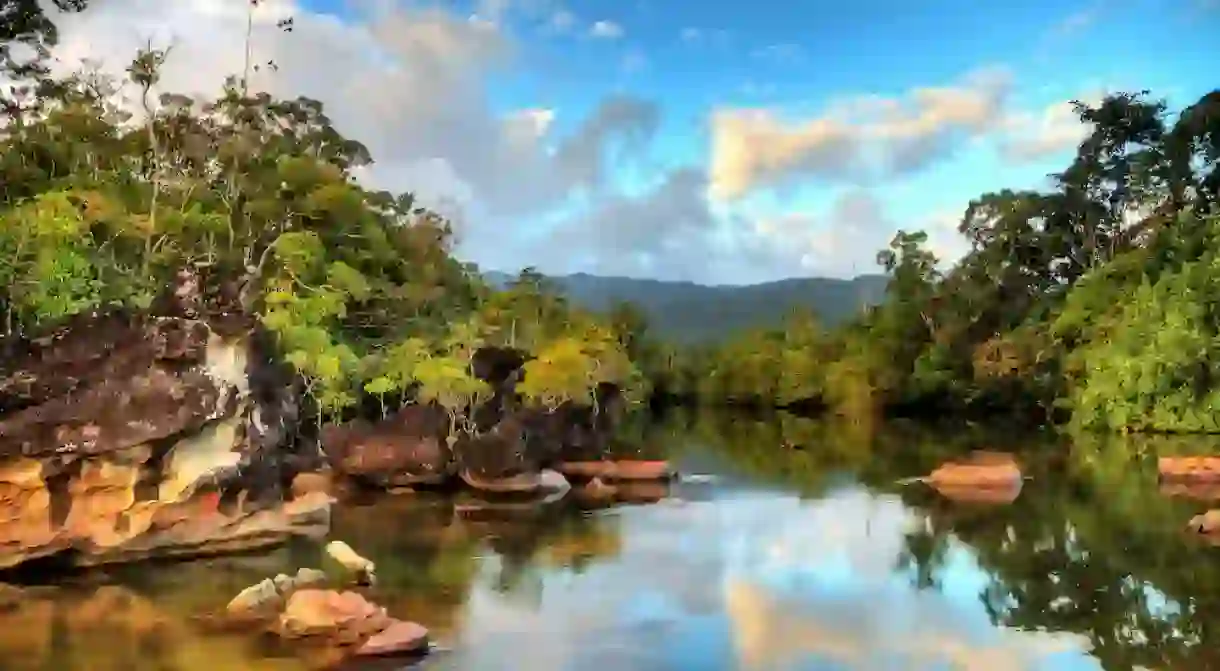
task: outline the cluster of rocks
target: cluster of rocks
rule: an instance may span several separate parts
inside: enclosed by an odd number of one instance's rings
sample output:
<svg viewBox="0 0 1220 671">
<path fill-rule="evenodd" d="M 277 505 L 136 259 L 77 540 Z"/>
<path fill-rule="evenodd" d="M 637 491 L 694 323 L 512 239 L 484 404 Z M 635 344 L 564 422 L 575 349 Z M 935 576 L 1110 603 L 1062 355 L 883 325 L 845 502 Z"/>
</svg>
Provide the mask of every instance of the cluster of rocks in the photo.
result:
<svg viewBox="0 0 1220 671">
<path fill-rule="evenodd" d="M 977 451 L 960 460 L 945 463 L 920 480 L 950 500 L 963 503 L 1004 504 L 1013 502 L 1020 494 L 1024 478 L 1020 467 L 1012 455 L 998 452 Z M 1220 501 L 1220 456 L 1167 456 L 1158 458 L 1158 478 L 1160 492 L 1164 495 L 1211 502 Z M 1220 543 L 1220 509 L 1210 509 L 1192 517 L 1186 525 L 1189 531 L 1204 536 L 1213 542 Z"/>
<path fill-rule="evenodd" d="M 598 387 L 596 409 L 568 403 L 553 411 L 523 406 L 515 400 L 514 388 L 526 359 L 521 352 L 503 348 L 485 348 L 475 353 L 473 364 L 475 374 L 495 390 L 491 400 L 478 408 L 471 419 L 476 431 L 450 436 L 450 421 L 444 409 L 428 404 L 409 405 L 378 422 L 360 420 L 324 428 L 321 443 L 325 459 L 322 469 L 339 485 L 395 490 L 458 485 L 491 495 L 547 495 L 562 487 L 556 473 L 573 482 L 664 481 L 672 475 L 666 461 L 609 460 L 610 437 L 623 411 L 621 392 L 611 384 Z M 312 476 L 298 489 L 319 489 L 326 486 Z"/>
<path fill-rule="evenodd" d="M 245 589 L 230 601 L 224 612 L 212 618 L 212 625 L 224 629 L 237 628 L 247 632 L 259 631 L 273 635 L 297 649 L 298 653 L 328 667 L 353 658 L 401 656 L 417 656 L 429 652 L 429 631 L 419 624 L 393 617 L 358 591 L 348 587 L 370 587 L 376 580 L 374 563 L 362 557 L 341 541 L 333 541 L 326 546 L 327 570 L 302 568 L 294 575 L 280 574 Z"/>
</svg>

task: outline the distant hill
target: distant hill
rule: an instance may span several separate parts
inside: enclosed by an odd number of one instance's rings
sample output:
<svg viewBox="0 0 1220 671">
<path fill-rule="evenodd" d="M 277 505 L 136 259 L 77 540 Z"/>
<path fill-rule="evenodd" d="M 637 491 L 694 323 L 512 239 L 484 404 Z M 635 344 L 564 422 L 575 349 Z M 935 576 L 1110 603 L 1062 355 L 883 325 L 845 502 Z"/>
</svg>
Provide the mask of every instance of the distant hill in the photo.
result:
<svg viewBox="0 0 1220 671">
<path fill-rule="evenodd" d="M 596 276 L 581 273 L 548 278 L 575 304 L 595 312 L 605 312 L 620 300 L 635 303 L 647 317 L 651 327 L 658 334 L 677 341 L 692 342 L 720 339 L 742 329 L 778 325 L 789 311 L 797 307 L 811 308 L 827 326 L 839 323 L 859 312 L 864 306 L 877 303 L 884 294 L 886 279 L 883 275 L 863 275 L 850 280 L 827 278 L 795 278 L 760 284 L 740 286 L 722 285 L 712 286 L 683 282 Z M 491 284 L 501 286 L 514 278 L 509 274 L 492 271 L 483 274 Z"/>
</svg>

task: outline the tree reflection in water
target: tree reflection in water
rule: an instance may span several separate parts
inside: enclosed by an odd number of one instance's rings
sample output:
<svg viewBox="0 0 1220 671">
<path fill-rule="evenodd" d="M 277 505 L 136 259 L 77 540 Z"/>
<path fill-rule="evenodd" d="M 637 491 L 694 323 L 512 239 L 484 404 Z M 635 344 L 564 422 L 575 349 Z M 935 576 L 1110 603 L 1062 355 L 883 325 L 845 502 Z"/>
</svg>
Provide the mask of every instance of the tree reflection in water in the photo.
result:
<svg viewBox="0 0 1220 671">
<path fill-rule="evenodd" d="M 990 580 L 978 596 L 994 624 L 1024 630 L 1077 633 L 1089 638 L 1093 654 L 1106 669 L 1157 668 L 1220 668 L 1220 653 L 1202 643 L 1220 635 L 1220 550 L 1183 532 L 1186 520 L 1208 507 L 1206 502 L 1166 497 L 1157 486 L 1155 456 L 1215 452 L 1206 439 L 1078 436 L 1070 440 L 970 426 L 953 431 L 922 430 L 908 424 L 856 425 L 790 417 L 748 419 L 709 415 L 696 419 L 691 439 L 722 454 L 751 476 L 792 487 L 808 496 L 819 496 L 852 476 L 879 493 L 894 493 L 924 517 L 924 524 L 909 531 L 894 570 L 908 574 L 914 588 L 941 591 L 943 573 L 955 551 L 970 551 Z M 925 486 L 900 484 L 900 480 L 924 474 L 945 460 L 982 447 L 1017 452 L 1030 478 L 1016 502 L 1005 506 L 977 506 L 950 502 Z M 684 428 L 677 419 L 668 422 L 675 441 Z"/>
</svg>

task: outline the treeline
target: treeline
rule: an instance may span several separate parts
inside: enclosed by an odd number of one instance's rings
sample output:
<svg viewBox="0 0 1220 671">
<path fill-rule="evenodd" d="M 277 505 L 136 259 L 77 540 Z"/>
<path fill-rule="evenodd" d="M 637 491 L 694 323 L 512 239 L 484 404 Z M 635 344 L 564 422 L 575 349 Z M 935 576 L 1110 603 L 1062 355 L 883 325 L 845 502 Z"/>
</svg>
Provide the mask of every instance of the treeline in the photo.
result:
<svg viewBox="0 0 1220 671">
<path fill-rule="evenodd" d="M 502 291 L 487 286 L 475 268 L 453 258 L 450 222 L 417 204 L 411 195 L 367 190 L 355 178 L 356 169 L 373 161 L 367 149 L 336 130 L 319 102 L 304 98 L 284 100 L 248 88 L 249 72 L 230 78 L 212 99 L 198 99 L 160 90 L 160 69 L 170 54 L 152 49 L 138 54 L 122 80 L 89 73 L 53 78 L 45 64 L 55 42 L 54 27 L 33 0 L 3 17 L 0 81 L 8 77 L 0 118 L 0 325 L 6 338 L 19 339 L 81 313 L 119 309 L 145 311 L 185 267 L 203 278 L 205 294 L 259 321 L 275 335 L 286 361 L 295 368 L 317 424 L 351 416 L 359 408 L 379 408 L 383 414 L 413 400 L 440 403 L 457 423 L 492 392 L 472 371 L 473 352 L 486 347 L 514 347 L 533 355 L 517 391 L 530 403 L 554 409 L 565 402 L 592 403 L 599 383 L 612 383 L 640 395 L 645 382 L 608 326 L 545 290 L 537 273 L 525 272 Z M 10 49 L 18 42 L 36 49 Z"/>
<path fill-rule="evenodd" d="M 1044 191 L 1003 191 L 982 195 L 968 205 L 958 230 L 970 241 L 970 251 L 951 270 L 941 272 L 923 233 L 899 232 L 877 260 L 890 276 L 885 301 L 844 327 L 827 331 L 809 314 L 794 314 L 784 328 L 752 332 L 715 347 L 681 351 L 655 342 L 641 360 L 660 393 L 676 398 L 770 407 L 821 406 L 855 418 L 883 414 L 1014 413 L 1033 420 L 1069 421 L 1082 428 L 1123 431 L 1220 432 L 1220 93 L 1217 89 L 1171 116 L 1166 103 L 1142 93 L 1110 95 L 1097 105 L 1076 104 L 1077 115 L 1092 128 L 1066 169 L 1052 176 L 1052 187 Z"/>
</svg>

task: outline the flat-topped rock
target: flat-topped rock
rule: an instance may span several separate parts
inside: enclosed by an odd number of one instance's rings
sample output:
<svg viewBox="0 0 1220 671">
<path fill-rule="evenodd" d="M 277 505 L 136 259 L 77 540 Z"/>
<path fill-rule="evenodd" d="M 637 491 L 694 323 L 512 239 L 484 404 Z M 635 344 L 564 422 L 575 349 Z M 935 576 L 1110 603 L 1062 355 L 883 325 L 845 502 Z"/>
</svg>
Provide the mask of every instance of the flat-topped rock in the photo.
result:
<svg viewBox="0 0 1220 671">
<path fill-rule="evenodd" d="M 593 460 L 589 461 L 569 461 L 558 464 L 556 469 L 567 477 L 581 480 L 622 481 L 668 480 L 674 476 L 674 471 L 668 461 L 662 460 Z"/>
</svg>

